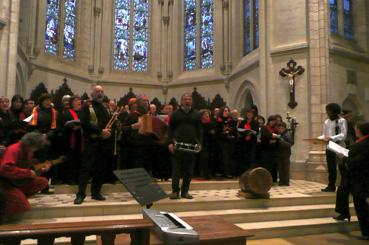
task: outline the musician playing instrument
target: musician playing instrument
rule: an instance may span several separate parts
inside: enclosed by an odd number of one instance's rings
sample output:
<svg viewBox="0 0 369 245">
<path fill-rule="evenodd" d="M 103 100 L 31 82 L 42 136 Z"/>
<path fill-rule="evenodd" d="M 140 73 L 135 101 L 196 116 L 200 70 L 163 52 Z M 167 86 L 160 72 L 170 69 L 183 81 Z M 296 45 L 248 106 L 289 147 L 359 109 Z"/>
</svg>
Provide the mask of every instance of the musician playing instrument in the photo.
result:
<svg viewBox="0 0 369 245">
<path fill-rule="evenodd" d="M 76 204 L 81 204 L 84 200 L 86 196 L 85 191 L 90 177 L 92 177 L 91 191 L 92 199 L 104 201 L 105 197 L 100 193 L 104 180 L 104 170 L 107 165 L 107 161 L 112 153 L 111 133 L 111 129 L 107 128 L 106 127 L 110 119 L 110 114 L 103 104 L 104 92 L 102 85 L 95 85 L 91 94 L 92 98 L 92 104 L 85 103 L 82 108 L 80 118 L 82 129 L 84 133 L 84 146 L 83 159 L 80 171 L 79 180 L 79 189 L 74 202 Z"/>
<path fill-rule="evenodd" d="M 127 168 L 145 168 L 149 173 L 152 172 L 153 163 L 155 159 L 154 155 L 155 153 L 155 148 L 154 146 L 158 140 L 154 134 L 153 135 L 152 126 L 148 121 L 152 118 L 148 115 L 149 105 L 149 101 L 147 95 L 139 95 L 136 100 L 137 106 L 135 110 L 130 112 L 130 114 L 125 118 L 122 129 L 123 131 L 123 137 L 127 140 L 130 150 L 130 164 Z"/>
<path fill-rule="evenodd" d="M 48 180 L 44 177 L 37 176 L 35 171 L 30 169 L 32 164 L 31 161 L 33 158 L 33 153 L 44 145 L 44 137 L 41 133 L 32 132 L 24 135 L 19 142 L 9 146 L 6 150 L 3 158 L 0 164 L 0 190 L 5 193 L 7 202 L 6 201 L 5 217 L 8 221 L 12 221 L 14 219 L 19 219 L 22 214 L 29 210 L 31 206 L 26 198 L 48 187 Z M 44 168 L 41 169 L 41 172 L 47 172 L 52 164 L 45 164 Z"/>
<path fill-rule="evenodd" d="M 183 180 L 181 190 L 181 198 L 192 199 L 193 197 L 188 193 L 195 163 L 196 158 L 196 154 L 186 151 L 180 151 L 180 149 L 175 150 L 174 142 L 178 142 L 195 145 L 202 142 L 202 134 L 201 117 L 199 113 L 192 108 L 192 95 L 189 93 L 184 93 L 181 98 L 181 107 L 173 113 L 170 119 L 168 140 L 169 140 L 168 150 L 173 154 L 172 163 L 172 193 L 170 196 L 171 199 L 179 199 L 179 194 L 180 190 L 179 183 L 181 173 L 181 169 L 183 169 Z"/>
</svg>

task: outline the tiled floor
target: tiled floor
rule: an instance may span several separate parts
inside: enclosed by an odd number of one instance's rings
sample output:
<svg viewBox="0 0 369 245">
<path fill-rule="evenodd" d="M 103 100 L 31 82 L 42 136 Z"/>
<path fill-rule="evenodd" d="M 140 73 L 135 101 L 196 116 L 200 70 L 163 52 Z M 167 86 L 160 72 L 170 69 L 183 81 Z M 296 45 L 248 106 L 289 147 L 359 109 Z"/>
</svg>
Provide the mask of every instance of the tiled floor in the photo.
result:
<svg viewBox="0 0 369 245">
<path fill-rule="evenodd" d="M 302 236 L 291 237 L 285 238 L 263 239 L 259 240 L 251 240 L 247 242 L 247 245 L 329 245 L 368 245 L 369 243 L 368 241 L 363 241 L 358 239 L 360 232 L 356 232 L 346 233 L 334 233 L 314 235 Z"/>
<path fill-rule="evenodd" d="M 324 185 L 319 183 L 311 182 L 300 180 L 292 180 L 290 186 L 273 186 L 270 192 L 270 198 L 310 197 L 309 196 L 323 195 L 320 189 L 324 187 Z M 175 201 L 186 202 L 202 201 L 221 200 L 234 200 L 243 199 L 243 197 L 238 197 L 238 189 L 220 189 L 216 190 L 195 190 L 190 192 L 194 196 L 194 200 L 181 199 Z M 73 201 L 75 197 L 75 193 L 70 193 L 66 194 L 52 194 L 48 195 L 38 194 L 30 198 L 31 206 L 40 208 L 45 207 L 62 207 L 68 205 L 73 205 Z M 104 205 L 121 203 L 124 204 L 134 204 L 136 202 L 128 192 L 119 192 L 115 193 L 106 193 L 107 200 L 104 203 Z M 101 202 L 93 200 L 88 196 L 82 205 L 86 204 L 91 205 L 100 205 L 103 203 Z M 169 199 L 163 200 L 168 201 Z"/>
</svg>

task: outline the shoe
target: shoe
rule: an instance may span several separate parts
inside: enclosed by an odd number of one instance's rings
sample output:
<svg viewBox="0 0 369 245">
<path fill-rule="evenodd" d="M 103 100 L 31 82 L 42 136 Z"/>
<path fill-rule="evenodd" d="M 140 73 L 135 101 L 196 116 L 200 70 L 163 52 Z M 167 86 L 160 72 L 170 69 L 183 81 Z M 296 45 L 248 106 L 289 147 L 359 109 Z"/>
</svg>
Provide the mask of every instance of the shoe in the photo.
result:
<svg viewBox="0 0 369 245">
<path fill-rule="evenodd" d="M 347 214 L 341 214 L 335 217 L 332 218 L 338 221 L 345 221 L 347 219 L 349 223 L 351 220 L 351 216 Z"/>
<path fill-rule="evenodd" d="M 365 240 L 365 241 L 369 240 L 369 235 L 367 236 L 362 236 L 357 239 L 361 240 Z"/>
<path fill-rule="evenodd" d="M 96 193 L 98 194 L 93 194 L 91 197 L 92 199 L 100 201 L 104 201 L 107 199 L 100 193 Z"/>
<path fill-rule="evenodd" d="M 186 194 L 181 194 L 181 197 L 187 199 L 193 199 L 193 196 L 188 193 L 184 193 Z"/>
<path fill-rule="evenodd" d="M 327 186 L 326 188 L 320 190 L 323 192 L 335 192 L 336 191 L 336 187 Z"/>
<path fill-rule="evenodd" d="M 179 193 L 177 192 L 172 192 L 169 196 L 169 198 L 173 200 L 176 199 L 180 199 Z"/>
<path fill-rule="evenodd" d="M 42 190 L 41 189 L 41 194 L 48 194 L 46 195 L 51 194 L 52 194 L 49 189 L 49 187 L 46 188 Z"/>
<path fill-rule="evenodd" d="M 77 195 L 77 196 L 74 201 L 75 206 L 76 205 L 78 205 L 82 204 L 85 198 L 85 195 Z"/>
</svg>

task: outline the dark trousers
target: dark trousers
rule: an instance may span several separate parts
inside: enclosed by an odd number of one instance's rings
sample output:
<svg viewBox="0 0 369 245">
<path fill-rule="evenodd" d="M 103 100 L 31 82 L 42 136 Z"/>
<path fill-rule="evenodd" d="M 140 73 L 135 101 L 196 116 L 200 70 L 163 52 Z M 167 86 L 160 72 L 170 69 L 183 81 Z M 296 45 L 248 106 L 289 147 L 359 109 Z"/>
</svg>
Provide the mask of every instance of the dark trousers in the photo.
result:
<svg viewBox="0 0 369 245">
<path fill-rule="evenodd" d="M 336 197 L 336 205 L 335 210 L 337 213 L 350 215 L 349 205 L 349 201 L 350 189 L 348 178 L 348 171 L 346 167 L 344 162 L 341 163 L 343 164 L 339 164 L 339 170 L 341 175 L 341 179 L 340 184 L 337 190 Z"/>
<path fill-rule="evenodd" d="M 328 186 L 334 188 L 336 185 L 337 170 L 336 163 L 337 165 L 336 160 L 337 160 L 336 155 L 334 152 L 327 150 L 326 151 L 326 156 L 328 172 Z"/>
<path fill-rule="evenodd" d="M 203 145 L 202 151 L 200 152 L 199 159 L 199 175 L 207 179 L 210 179 L 214 173 L 214 163 L 215 159 L 213 153 L 213 148 L 209 145 Z"/>
<path fill-rule="evenodd" d="M 79 180 L 79 188 L 78 195 L 85 195 L 85 191 L 89 180 L 92 176 L 91 193 L 93 195 L 100 193 L 102 186 L 104 182 L 104 174 L 106 166 L 106 162 L 109 158 L 109 154 L 111 154 L 109 147 L 109 143 L 102 141 L 95 142 L 85 142 L 85 148 L 83 154 L 83 159 L 80 171 Z"/>
<path fill-rule="evenodd" d="M 178 193 L 179 193 L 180 189 L 179 184 L 181 173 L 183 173 L 183 180 L 181 190 L 182 195 L 186 194 L 189 190 L 190 184 L 192 177 L 196 159 L 196 155 L 192 153 L 180 152 L 176 151 L 172 158 L 172 191 Z"/>
<path fill-rule="evenodd" d="M 353 202 L 354 200 L 354 205 L 359 222 L 361 230 L 363 236 L 369 236 L 369 204 L 365 197 L 355 197 L 354 195 Z"/>
<path fill-rule="evenodd" d="M 275 147 L 271 146 L 267 146 L 263 148 L 262 153 L 262 162 L 261 166 L 266 169 L 271 173 L 273 180 L 273 182 L 277 182 L 278 176 L 277 166 L 276 157 L 275 159 L 276 153 L 275 155 L 276 150 Z"/>
<path fill-rule="evenodd" d="M 290 177 L 290 154 L 281 154 L 277 159 L 278 170 L 279 180 L 279 185 L 289 185 Z"/>
<path fill-rule="evenodd" d="M 222 163 L 223 169 L 223 174 L 226 176 L 230 176 L 230 175 L 234 176 L 235 174 L 234 154 L 234 143 L 226 140 L 222 141 L 220 141 L 220 144 L 222 156 L 223 165 Z"/>
</svg>

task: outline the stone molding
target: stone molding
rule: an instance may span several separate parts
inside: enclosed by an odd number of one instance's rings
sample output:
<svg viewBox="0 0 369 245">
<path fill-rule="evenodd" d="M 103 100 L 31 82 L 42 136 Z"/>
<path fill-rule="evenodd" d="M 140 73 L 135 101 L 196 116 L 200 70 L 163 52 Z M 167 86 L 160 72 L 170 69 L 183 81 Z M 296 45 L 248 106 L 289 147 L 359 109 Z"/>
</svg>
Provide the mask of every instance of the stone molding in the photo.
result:
<svg viewBox="0 0 369 245">
<path fill-rule="evenodd" d="M 357 60 L 362 62 L 369 63 L 369 55 L 364 53 L 359 52 L 352 50 L 336 45 L 332 44 L 329 50 L 329 51 L 331 54 L 346 57 Z"/>
<path fill-rule="evenodd" d="M 270 51 L 271 56 L 279 56 L 286 55 L 291 53 L 304 52 L 308 50 L 309 46 L 307 42 L 302 42 L 298 43 L 295 43 L 287 45 L 279 46 L 272 48 Z"/>
</svg>

